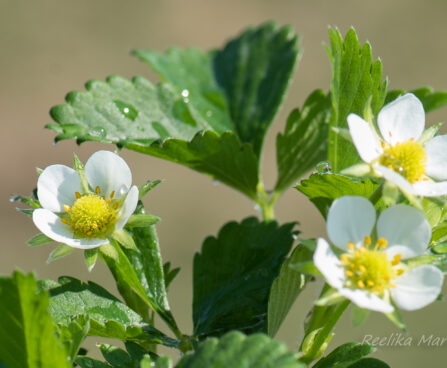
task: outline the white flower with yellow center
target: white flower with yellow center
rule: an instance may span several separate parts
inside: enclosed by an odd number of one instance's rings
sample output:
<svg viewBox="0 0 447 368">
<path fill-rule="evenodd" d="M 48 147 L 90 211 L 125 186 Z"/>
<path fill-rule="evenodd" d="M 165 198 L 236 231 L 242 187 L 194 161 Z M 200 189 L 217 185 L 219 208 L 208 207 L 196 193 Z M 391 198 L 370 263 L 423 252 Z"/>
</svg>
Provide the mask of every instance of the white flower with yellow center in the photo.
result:
<svg viewBox="0 0 447 368">
<path fill-rule="evenodd" d="M 361 308 L 387 313 L 394 312 L 394 305 L 403 310 L 414 310 L 422 308 L 435 300 L 441 291 L 443 275 L 439 269 L 432 265 L 423 265 L 410 269 L 402 260 L 424 254 L 431 237 L 431 227 L 421 212 L 407 205 L 396 205 L 383 211 L 376 222 L 376 213 L 372 204 L 364 197 L 346 196 L 334 201 L 329 210 L 327 220 L 327 230 L 330 241 L 341 250 L 339 257 L 334 253 L 326 240 L 319 238 L 313 258 L 315 265 L 325 278 L 328 284 L 338 291 L 340 295 L 350 300 Z M 377 237 L 372 233 L 376 228 Z"/>
<path fill-rule="evenodd" d="M 132 179 L 131 171 L 125 161 L 116 154 L 109 151 L 98 151 L 91 156 L 85 166 L 85 178 L 83 179 L 77 171 L 64 165 L 51 165 L 44 170 L 39 177 L 37 185 L 37 194 L 42 208 L 33 211 L 33 221 L 40 231 L 51 239 L 75 248 L 86 249 L 94 248 L 109 243 L 109 239 L 115 231 L 121 231 L 137 206 L 139 192 L 136 186 L 131 187 Z M 83 184 L 83 180 L 88 182 Z"/>
<path fill-rule="evenodd" d="M 425 196 L 439 196 L 447 194 L 447 135 L 436 136 L 425 143 L 421 139 L 425 124 L 425 113 L 422 103 L 412 94 L 405 94 L 381 109 L 378 115 L 377 123 L 381 136 L 380 138 L 374 128 L 365 120 L 354 114 L 350 114 L 347 119 L 350 133 L 354 144 L 362 160 L 371 165 L 375 172 L 410 194 Z"/>
</svg>

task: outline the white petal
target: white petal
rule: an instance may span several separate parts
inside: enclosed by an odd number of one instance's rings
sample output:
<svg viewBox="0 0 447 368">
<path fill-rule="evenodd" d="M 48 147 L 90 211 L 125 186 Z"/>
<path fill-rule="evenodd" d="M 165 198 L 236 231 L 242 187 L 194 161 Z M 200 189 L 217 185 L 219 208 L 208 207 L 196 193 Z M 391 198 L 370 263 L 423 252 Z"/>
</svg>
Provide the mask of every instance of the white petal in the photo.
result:
<svg viewBox="0 0 447 368">
<path fill-rule="evenodd" d="M 344 269 L 341 262 L 334 253 L 331 249 L 329 245 L 325 239 L 319 238 L 317 243 L 317 247 L 315 252 L 313 256 L 314 263 L 315 265 L 325 278 L 328 284 L 334 288 L 338 289 L 342 287 L 345 281 Z"/>
<path fill-rule="evenodd" d="M 348 250 L 348 242 L 352 242 L 356 244 L 364 240 L 365 235 L 370 235 L 375 223 L 376 215 L 374 207 L 368 199 L 358 196 L 345 196 L 335 200 L 332 204 L 329 210 L 327 220 L 327 230 L 329 238 L 333 244 L 344 250 Z"/>
<path fill-rule="evenodd" d="M 425 114 L 423 106 L 419 99 L 412 94 L 405 94 L 384 107 L 379 113 L 378 118 L 378 126 L 385 141 L 393 145 L 397 143 L 406 141 L 412 138 L 417 140 L 423 132 L 425 124 Z"/>
<path fill-rule="evenodd" d="M 362 308 L 384 313 L 390 313 L 394 311 L 394 307 L 387 302 L 380 298 L 376 295 L 372 293 L 359 289 L 352 289 L 344 288 L 339 290 L 339 293 L 353 302 L 353 303 Z"/>
<path fill-rule="evenodd" d="M 423 254 L 427 249 L 431 236 L 431 228 L 423 213 L 411 206 L 400 204 L 388 208 L 381 213 L 377 222 L 377 231 L 378 237 L 386 238 L 388 242 L 388 246 L 385 251 L 391 259 L 394 255 L 400 253 L 403 259 L 414 257 Z"/>
<path fill-rule="evenodd" d="M 119 214 L 119 219 L 115 226 L 115 230 L 120 230 L 124 227 L 127 222 L 129 218 L 134 212 L 137 205 L 138 201 L 139 192 L 137 187 L 133 186 L 130 190 L 124 202 Z"/>
<path fill-rule="evenodd" d="M 416 310 L 424 307 L 433 302 L 438 296 L 441 291 L 443 280 L 443 275 L 441 271 L 434 266 L 430 265 L 423 265 L 407 272 L 393 281 L 396 285 L 396 287 L 391 289 L 391 295 L 394 302 L 400 309 L 407 310 Z"/>
<path fill-rule="evenodd" d="M 383 152 L 380 142 L 376 134 L 367 122 L 358 116 L 354 114 L 350 114 L 347 118 L 350 133 L 354 144 L 362 160 L 368 163 L 378 158 Z"/>
<path fill-rule="evenodd" d="M 37 228 L 44 234 L 57 242 L 63 243 L 74 248 L 85 249 L 90 249 L 108 243 L 108 239 L 98 239 L 94 238 L 84 239 L 77 239 L 73 238 L 73 232 L 69 226 L 65 224 L 63 224 L 58 216 L 52 212 L 46 209 L 36 209 L 33 213 L 33 221 Z"/>
<path fill-rule="evenodd" d="M 58 165 L 47 166 L 38 178 L 37 187 L 37 195 L 42 207 L 54 212 L 60 212 L 64 211 L 63 206 L 65 204 L 71 206 L 76 199 L 75 192 L 80 192 L 80 181 L 79 176 L 76 171 L 64 165 Z"/>
<path fill-rule="evenodd" d="M 427 165 L 426 167 L 427 175 L 432 178 L 438 180 L 447 180 L 447 135 L 441 135 L 433 138 L 424 146 L 427 156 Z"/>
<path fill-rule="evenodd" d="M 387 181 L 389 181 L 408 193 L 413 194 L 415 194 L 413 186 L 401 175 L 393 170 L 381 165 L 374 165 L 374 170 L 378 173 L 382 175 Z"/>
<path fill-rule="evenodd" d="M 85 171 L 88 182 L 94 191 L 97 186 L 99 186 L 101 190 L 100 194 L 109 197 L 113 190 L 118 199 L 127 193 L 132 183 L 132 175 L 130 169 L 124 160 L 115 153 L 108 151 L 97 151 L 89 158 L 85 166 Z"/>
<path fill-rule="evenodd" d="M 447 195 L 447 181 L 439 182 L 423 181 L 414 183 L 413 186 L 414 194 L 426 197 L 437 197 Z"/>
</svg>

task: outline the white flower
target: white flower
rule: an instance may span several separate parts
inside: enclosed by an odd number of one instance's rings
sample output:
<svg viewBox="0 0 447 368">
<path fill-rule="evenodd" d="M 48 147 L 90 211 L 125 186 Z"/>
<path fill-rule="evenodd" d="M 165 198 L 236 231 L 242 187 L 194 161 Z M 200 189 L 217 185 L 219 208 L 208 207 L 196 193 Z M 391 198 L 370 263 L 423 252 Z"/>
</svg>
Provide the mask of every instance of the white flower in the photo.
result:
<svg viewBox="0 0 447 368">
<path fill-rule="evenodd" d="M 131 187 L 132 177 L 130 169 L 124 160 L 114 153 L 107 151 L 98 151 L 91 156 L 85 166 L 85 175 L 89 189 L 83 192 L 82 179 L 78 172 L 64 165 L 52 165 L 47 167 L 38 178 L 37 191 L 38 198 L 43 208 L 33 211 L 33 220 L 38 229 L 49 238 L 75 248 L 88 249 L 97 247 L 109 242 L 108 238 L 116 231 L 122 230 L 129 218 L 133 213 L 137 205 L 139 192 L 136 186 Z"/>
<path fill-rule="evenodd" d="M 325 278 L 328 284 L 337 290 L 339 294 L 349 299 L 361 308 L 387 313 L 395 311 L 391 301 L 399 308 L 405 310 L 415 310 L 423 307 L 434 301 L 442 289 L 443 273 L 433 265 L 423 265 L 411 269 L 401 261 L 424 253 L 431 238 L 431 227 L 421 212 L 407 205 L 397 205 L 382 211 L 376 224 L 376 213 L 372 204 L 364 197 L 346 196 L 334 201 L 329 210 L 327 221 L 327 230 L 330 241 L 343 252 L 339 257 L 332 250 L 326 240 L 319 238 L 313 258 L 315 265 Z M 377 232 L 377 237 L 372 234 L 375 228 Z"/>
<path fill-rule="evenodd" d="M 354 144 L 362 160 L 371 165 L 375 172 L 410 194 L 425 196 L 439 196 L 447 194 L 447 135 L 436 136 L 426 143 L 418 141 L 424 131 L 425 115 L 422 103 L 412 94 L 405 94 L 384 107 L 379 113 L 377 121 L 381 136 L 380 138 L 370 124 L 355 114 L 350 114 L 347 119 L 350 133 Z"/>
</svg>

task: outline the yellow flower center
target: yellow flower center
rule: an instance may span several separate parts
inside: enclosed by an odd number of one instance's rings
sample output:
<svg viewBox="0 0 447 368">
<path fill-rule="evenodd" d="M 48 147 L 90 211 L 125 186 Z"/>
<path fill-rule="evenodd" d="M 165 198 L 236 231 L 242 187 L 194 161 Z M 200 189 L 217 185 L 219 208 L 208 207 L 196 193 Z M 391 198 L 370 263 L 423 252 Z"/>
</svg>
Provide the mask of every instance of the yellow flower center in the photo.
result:
<svg viewBox="0 0 447 368">
<path fill-rule="evenodd" d="M 427 157 L 423 146 L 419 143 L 413 140 L 409 140 L 409 141 L 398 143 L 393 146 L 385 144 L 383 153 L 379 159 L 379 163 L 397 172 L 406 178 L 412 184 L 425 178 Z"/>
<path fill-rule="evenodd" d="M 116 218 L 118 206 L 118 203 L 112 203 L 111 199 L 113 198 L 114 193 L 111 193 L 110 200 L 106 200 L 104 196 L 99 196 L 100 188 L 96 187 L 96 194 L 87 194 L 82 196 L 76 191 L 76 200 L 71 208 L 67 205 L 64 205 L 64 208 L 67 213 L 66 217 L 62 218 L 62 222 L 63 222 L 71 226 L 76 237 L 84 238 L 99 237 L 103 237 L 108 233 L 112 231 Z"/>
<path fill-rule="evenodd" d="M 347 278 L 346 286 L 350 288 L 358 288 L 367 290 L 381 295 L 385 290 L 396 286 L 392 283 L 393 279 L 402 274 L 404 270 L 395 266 L 400 265 L 401 255 L 396 255 L 392 261 L 388 260 L 386 252 L 380 251 L 387 247 L 387 240 L 383 238 L 379 238 L 374 246 L 371 246 L 371 239 L 368 235 L 364 241 L 364 245 L 356 248 L 353 243 L 349 243 L 350 252 L 342 255 L 341 259 L 344 265 L 345 271 Z"/>
</svg>

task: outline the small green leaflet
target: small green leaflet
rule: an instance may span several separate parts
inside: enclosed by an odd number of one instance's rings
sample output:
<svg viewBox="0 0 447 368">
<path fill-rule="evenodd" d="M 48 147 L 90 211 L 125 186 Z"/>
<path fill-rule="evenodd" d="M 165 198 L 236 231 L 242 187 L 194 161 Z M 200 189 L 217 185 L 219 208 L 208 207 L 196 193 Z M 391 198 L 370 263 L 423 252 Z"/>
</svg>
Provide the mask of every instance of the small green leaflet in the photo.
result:
<svg viewBox="0 0 447 368">
<path fill-rule="evenodd" d="M 268 310 L 268 332 L 269 336 L 274 337 L 288 313 L 294 302 L 305 286 L 309 278 L 309 277 L 291 268 L 290 265 L 308 259 L 312 259 L 312 252 L 302 245 L 296 247 L 290 257 L 286 259 L 281 268 L 280 274 L 274 281 L 272 285 L 269 297 Z"/>
<path fill-rule="evenodd" d="M 271 339 L 267 336 L 263 334 L 255 334 L 247 337 L 241 333 L 232 331 L 228 333 L 219 339 L 215 338 L 209 338 L 199 345 L 195 352 L 185 355 L 175 367 L 178 368 L 218 368 L 222 367 L 241 368 L 253 367 L 260 368 L 305 368 L 305 365 L 297 361 L 296 356 L 292 353 L 288 353 L 285 345 Z"/>
<path fill-rule="evenodd" d="M 327 160 L 328 132 L 328 124 L 331 112 L 330 107 L 330 99 L 322 90 L 316 90 L 307 98 L 301 110 L 296 109 L 292 111 L 287 120 L 285 131 L 283 134 L 278 134 L 276 143 L 278 175 L 275 191 L 282 192 L 290 186 L 300 177 L 315 167 L 319 161 Z"/>
<path fill-rule="evenodd" d="M 68 355 L 62 343 L 56 338 L 56 328 L 48 311 L 49 299 L 47 292 L 38 290 L 36 280 L 32 274 L 25 275 L 16 270 L 11 277 L 0 276 L 0 360 L 9 368 L 71 368 Z"/>
<path fill-rule="evenodd" d="M 274 279 L 278 276 L 281 264 L 292 246 L 295 224 L 291 223 L 280 226 L 274 221 L 268 222 L 260 222 L 255 218 L 247 218 L 240 223 L 232 222 L 226 224 L 219 232 L 218 237 L 208 237 L 204 242 L 201 253 L 195 254 L 194 263 L 193 280 L 194 284 L 193 309 L 194 333 L 202 337 L 210 335 L 221 335 L 230 330 L 235 329 L 250 333 L 268 331 L 266 322 L 269 292 Z"/>
<path fill-rule="evenodd" d="M 370 179 L 361 179 L 335 174 L 312 174 L 308 179 L 302 180 L 300 184 L 295 187 L 297 189 L 311 200 L 325 218 L 332 202 L 336 199 L 345 195 L 358 196 L 369 198 L 379 186 Z"/>
<path fill-rule="evenodd" d="M 373 61 L 370 43 L 366 43 L 361 47 L 355 31 L 351 28 L 346 35 L 345 40 L 337 29 L 330 29 L 330 46 L 328 52 L 333 72 L 331 84 L 332 113 L 329 125 L 329 139 L 328 158 L 334 172 L 338 172 L 358 162 L 359 158 L 356 150 L 352 143 L 348 142 L 331 128 L 347 129 L 347 116 L 352 113 L 362 116 L 367 105 L 370 101 L 373 114 L 375 117 L 383 105 L 385 100 L 387 81 L 382 81 L 382 65 L 380 60 Z"/>
</svg>

